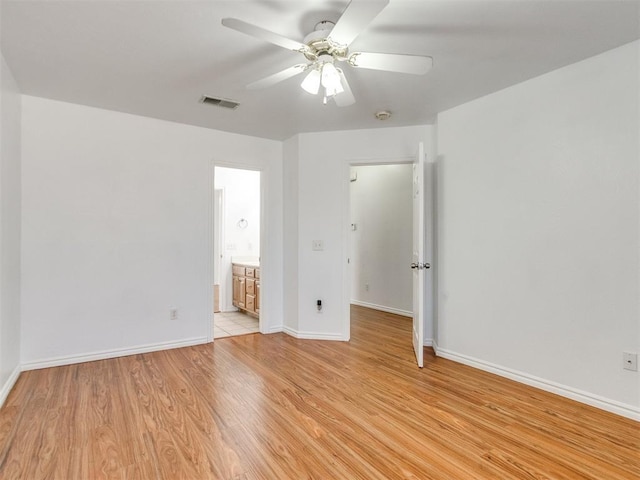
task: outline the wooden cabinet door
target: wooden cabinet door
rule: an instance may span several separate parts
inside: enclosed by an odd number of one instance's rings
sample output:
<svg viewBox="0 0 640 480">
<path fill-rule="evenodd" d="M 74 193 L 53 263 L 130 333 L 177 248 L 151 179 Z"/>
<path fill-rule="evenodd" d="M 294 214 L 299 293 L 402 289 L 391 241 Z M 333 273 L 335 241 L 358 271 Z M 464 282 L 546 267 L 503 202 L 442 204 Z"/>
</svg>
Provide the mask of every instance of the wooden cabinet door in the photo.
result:
<svg viewBox="0 0 640 480">
<path fill-rule="evenodd" d="M 238 291 L 239 289 L 238 300 L 238 307 L 243 308 L 245 308 L 246 286 L 246 279 L 243 277 L 238 277 L 239 279 L 239 286 Z"/>
<path fill-rule="evenodd" d="M 232 288 L 233 295 L 232 298 L 232 304 L 237 307 L 239 304 L 240 284 L 239 286 L 240 281 L 239 277 L 234 275 L 232 278 L 233 279 Z"/>
</svg>

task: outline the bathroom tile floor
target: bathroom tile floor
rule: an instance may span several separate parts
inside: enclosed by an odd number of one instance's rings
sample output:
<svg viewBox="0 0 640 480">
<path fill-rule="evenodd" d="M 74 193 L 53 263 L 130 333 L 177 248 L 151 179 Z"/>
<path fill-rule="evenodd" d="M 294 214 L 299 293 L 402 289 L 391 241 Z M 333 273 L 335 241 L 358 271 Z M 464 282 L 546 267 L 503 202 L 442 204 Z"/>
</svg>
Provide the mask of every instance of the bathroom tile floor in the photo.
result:
<svg viewBox="0 0 640 480">
<path fill-rule="evenodd" d="M 220 312 L 214 314 L 214 339 L 254 333 L 259 333 L 259 320 L 256 318 L 241 312 Z"/>
</svg>

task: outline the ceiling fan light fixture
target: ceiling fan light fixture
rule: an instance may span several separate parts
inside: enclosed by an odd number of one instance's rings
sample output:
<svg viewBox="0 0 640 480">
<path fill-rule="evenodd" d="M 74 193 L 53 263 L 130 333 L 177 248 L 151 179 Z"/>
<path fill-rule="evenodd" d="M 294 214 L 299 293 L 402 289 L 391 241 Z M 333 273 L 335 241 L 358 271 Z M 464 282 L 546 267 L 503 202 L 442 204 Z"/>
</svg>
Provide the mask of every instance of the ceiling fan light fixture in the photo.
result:
<svg viewBox="0 0 640 480">
<path fill-rule="evenodd" d="M 301 87 L 307 92 L 314 95 L 318 94 L 321 82 L 321 75 L 319 69 L 313 68 L 305 78 L 301 84 Z"/>
<path fill-rule="evenodd" d="M 340 75 L 338 71 L 334 65 L 330 62 L 325 62 L 322 67 L 321 80 L 321 85 L 325 88 L 326 96 L 329 97 L 336 95 L 344 91 L 342 84 Z"/>
</svg>

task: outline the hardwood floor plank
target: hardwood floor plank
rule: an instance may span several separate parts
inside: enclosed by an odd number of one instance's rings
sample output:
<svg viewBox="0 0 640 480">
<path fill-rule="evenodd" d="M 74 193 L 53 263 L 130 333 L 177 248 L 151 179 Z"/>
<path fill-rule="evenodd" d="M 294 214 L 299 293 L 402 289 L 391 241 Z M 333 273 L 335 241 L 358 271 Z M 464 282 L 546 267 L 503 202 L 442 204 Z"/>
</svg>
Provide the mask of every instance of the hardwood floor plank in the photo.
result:
<svg viewBox="0 0 640 480">
<path fill-rule="evenodd" d="M 305 341 L 281 334 L 228 337 L 212 344 L 22 373 L 0 413 L 0 479 L 218 479 L 222 480 L 309 479 L 555 479 L 626 480 L 640 478 L 640 427 L 639 423 L 436 356 L 431 349 L 425 349 L 425 367 L 418 370 L 413 359 L 410 318 L 353 306 L 351 342 Z"/>
</svg>

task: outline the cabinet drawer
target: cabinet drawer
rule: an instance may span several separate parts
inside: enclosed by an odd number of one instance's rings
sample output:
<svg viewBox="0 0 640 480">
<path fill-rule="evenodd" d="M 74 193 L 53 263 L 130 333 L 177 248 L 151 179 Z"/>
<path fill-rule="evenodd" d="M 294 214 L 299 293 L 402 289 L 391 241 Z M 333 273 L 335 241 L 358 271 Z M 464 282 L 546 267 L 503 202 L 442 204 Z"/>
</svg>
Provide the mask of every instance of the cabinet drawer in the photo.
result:
<svg viewBox="0 0 640 480">
<path fill-rule="evenodd" d="M 254 275 L 255 269 L 253 268 L 247 268 L 249 267 L 245 268 L 245 276 L 254 278 Z"/>
<path fill-rule="evenodd" d="M 260 269 L 258 268 L 256 268 L 254 272 L 254 275 L 256 279 L 260 279 Z"/>
<path fill-rule="evenodd" d="M 254 312 L 255 310 L 255 297 L 256 296 L 247 294 L 246 297 L 246 305 L 245 307 L 247 311 Z"/>
<path fill-rule="evenodd" d="M 250 295 L 255 295 L 255 280 L 252 278 L 246 278 L 246 293 L 247 295 L 252 294 Z"/>
<path fill-rule="evenodd" d="M 244 267 L 233 265 L 232 270 L 233 275 L 244 276 L 245 276 L 245 267 Z"/>
</svg>

